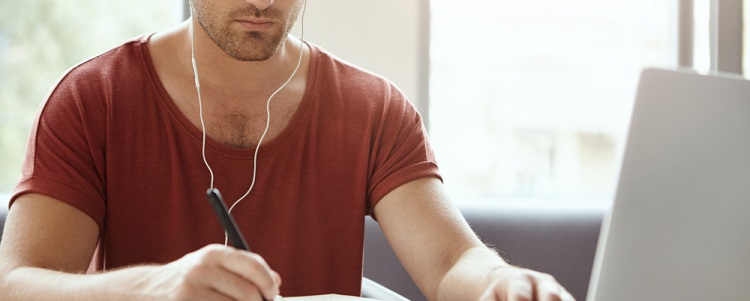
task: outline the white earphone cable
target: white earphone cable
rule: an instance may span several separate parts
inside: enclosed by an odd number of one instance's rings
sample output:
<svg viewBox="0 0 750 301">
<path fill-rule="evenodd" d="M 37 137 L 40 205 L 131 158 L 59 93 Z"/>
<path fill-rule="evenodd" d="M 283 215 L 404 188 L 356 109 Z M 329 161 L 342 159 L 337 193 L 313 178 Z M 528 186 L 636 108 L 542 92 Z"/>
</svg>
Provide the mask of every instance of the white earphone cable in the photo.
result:
<svg viewBox="0 0 750 301">
<path fill-rule="evenodd" d="M 306 7 L 306 0 L 304 4 L 301 20 L 300 54 L 299 55 L 297 64 L 293 72 L 286 82 L 273 93 L 271 95 L 267 101 L 266 106 L 266 116 L 267 116 L 265 129 L 256 146 L 253 159 L 253 174 L 251 184 L 249 188 L 244 195 L 242 195 L 229 209 L 228 211 L 230 214 L 234 207 L 248 195 L 252 190 L 256 182 L 257 168 L 257 162 L 260 145 L 266 136 L 270 127 L 270 104 L 273 97 L 277 94 L 291 81 L 298 71 L 300 67 L 304 51 L 304 19 Z"/>
<path fill-rule="evenodd" d="M 270 127 L 270 104 L 273 97 L 289 84 L 300 68 L 305 46 L 304 39 L 304 20 L 306 8 L 306 1 L 304 1 L 301 19 L 300 52 L 296 66 L 289 78 L 276 90 L 271 94 L 266 103 L 266 125 L 264 131 L 259 139 L 254 152 L 253 161 L 253 170 L 251 183 L 247 191 L 236 201 L 232 205 L 228 210 L 229 214 L 241 201 L 247 197 L 252 190 L 256 182 L 257 168 L 257 162 L 260 146 L 267 134 Z M 210 188 L 214 189 L 214 173 L 208 162 L 206 155 L 206 129 L 203 114 L 203 110 L 199 76 L 195 55 L 194 32 L 194 24 L 192 21 L 190 25 L 191 45 L 191 56 L 199 107 L 199 114 L 202 132 L 202 158 L 204 163 L 210 174 Z M 225 245 L 227 245 L 227 237 L 225 232 Z M 191 2 L 191 13 L 193 9 Z"/>
<path fill-rule="evenodd" d="M 195 55 L 194 44 L 194 26 L 191 22 L 190 26 L 191 34 L 191 49 L 192 63 L 194 74 L 195 84 L 198 97 L 199 101 L 199 114 L 202 131 L 202 159 L 210 174 L 210 188 L 213 189 L 214 187 L 214 174 L 207 160 L 205 152 L 206 152 L 206 136 L 205 123 L 203 115 L 203 110 L 200 87 L 200 83 Z M 191 8 L 192 11 L 192 5 Z"/>
</svg>

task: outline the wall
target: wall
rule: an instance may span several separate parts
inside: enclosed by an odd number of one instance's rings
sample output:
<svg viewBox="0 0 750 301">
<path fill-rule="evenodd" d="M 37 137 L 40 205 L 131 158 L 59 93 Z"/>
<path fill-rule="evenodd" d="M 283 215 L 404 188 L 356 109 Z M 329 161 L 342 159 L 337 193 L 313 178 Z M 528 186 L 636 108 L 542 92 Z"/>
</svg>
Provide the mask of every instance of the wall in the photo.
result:
<svg viewBox="0 0 750 301">
<path fill-rule="evenodd" d="M 400 88 L 418 109 L 427 122 L 428 103 L 429 49 L 429 0 L 409 0 L 405 1 L 391 0 L 369 1 L 353 0 L 328 0 L 320 1 L 312 0 L 307 3 L 305 18 L 305 39 L 320 46 L 339 57 L 358 66 L 388 78 Z M 184 18 L 189 17 L 190 13 L 185 0 L 180 0 Z M 294 35 L 301 36 L 300 17 L 293 31 Z"/>
<path fill-rule="evenodd" d="M 395 83 L 417 107 L 424 116 L 427 111 L 427 70 L 429 62 L 428 49 L 428 0 L 383 0 L 377 1 L 345 0 L 334 0 L 316 1 L 308 1 L 305 18 L 305 39 L 322 47 L 339 57 L 354 64 L 386 77 Z M 300 34 L 299 19 L 293 33 L 297 36 Z"/>
</svg>

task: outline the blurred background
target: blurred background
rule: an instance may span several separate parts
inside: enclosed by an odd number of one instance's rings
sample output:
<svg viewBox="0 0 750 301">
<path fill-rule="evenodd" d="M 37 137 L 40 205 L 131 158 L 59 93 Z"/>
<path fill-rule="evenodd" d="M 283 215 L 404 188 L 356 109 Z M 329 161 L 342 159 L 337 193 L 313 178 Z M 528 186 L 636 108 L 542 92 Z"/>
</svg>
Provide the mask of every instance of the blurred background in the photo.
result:
<svg viewBox="0 0 750 301">
<path fill-rule="evenodd" d="M 679 11 L 684 0 L 463 0 L 409 0 L 403 1 L 323 0 L 309 1 L 305 25 L 305 39 L 322 46 L 342 58 L 390 78 L 406 93 L 423 115 L 449 191 L 456 202 L 484 203 L 545 201 L 561 205 L 585 202 L 608 203 L 614 194 L 620 157 L 640 69 L 647 66 L 677 67 L 686 41 L 680 38 L 679 17 L 690 16 L 689 62 L 698 72 L 708 72 L 711 65 L 709 25 L 710 0 L 690 0 L 689 13 Z M 169 27 L 187 18 L 184 0 L 78 1 L 28 0 L 22 1 L 0 0 L 0 197 L 0 203 L 5 202 L 19 178 L 26 142 L 37 108 L 57 79 L 70 67 L 137 36 Z M 744 30 L 741 70 L 750 71 L 747 24 Z M 748 15 L 748 0 L 744 1 L 742 14 Z"/>
</svg>

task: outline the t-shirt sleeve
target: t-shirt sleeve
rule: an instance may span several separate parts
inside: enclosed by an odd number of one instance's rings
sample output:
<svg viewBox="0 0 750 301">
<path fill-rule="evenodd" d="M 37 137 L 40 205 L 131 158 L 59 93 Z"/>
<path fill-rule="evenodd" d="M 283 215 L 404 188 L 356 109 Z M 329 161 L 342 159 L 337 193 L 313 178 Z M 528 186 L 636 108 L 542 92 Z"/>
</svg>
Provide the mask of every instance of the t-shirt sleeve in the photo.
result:
<svg viewBox="0 0 750 301">
<path fill-rule="evenodd" d="M 396 188 L 413 180 L 426 177 L 436 177 L 442 181 L 435 158 L 435 155 L 429 144 L 428 137 L 420 115 L 403 94 L 395 86 L 391 85 L 386 96 L 385 106 L 373 142 L 370 160 L 371 172 L 368 196 L 368 214 L 372 216 L 375 205 L 387 194 Z"/>
<path fill-rule="evenodd" d="M 9 206 L 20 196 L 27 193 L 39 193 L 64 202 L 82 211 L 94 219 L 101 229 L 105 213 L 104 196 L 105 192 L 104 135 L 106 111 L 101 87 L 97 87 L 94 80 L 80 69 L 74 68 L 55 85 L 40 107 L 34 124 L 31 129 L 20 181 L 16 187 Z"/>
</svg>

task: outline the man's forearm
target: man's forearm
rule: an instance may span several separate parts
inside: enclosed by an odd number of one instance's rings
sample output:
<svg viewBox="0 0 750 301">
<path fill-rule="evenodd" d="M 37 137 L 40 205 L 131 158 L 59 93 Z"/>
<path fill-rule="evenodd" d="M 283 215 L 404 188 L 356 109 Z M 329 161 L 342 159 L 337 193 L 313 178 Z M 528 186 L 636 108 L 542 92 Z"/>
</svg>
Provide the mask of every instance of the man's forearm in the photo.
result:
<svg viewBox="0 0 750 301">
<path fill-rule="evenodd" d="M 136 266 L 88 275 L 69 273 L 33 267 L 10 267 L 11 263 L 0 263 L 0 300 L 142 300 L 146 301 L 155 300 L 258 300 L 262 297 L 271 301 L 279 294 L 280 276 L 268 266 L 259 255 L 221 245 L 209 245 L 186 255 L 179 259 L 164 265 Z"/>
<path fill-rule="evenodd" d="M 151 266 L 140 266 L 110 272 L 94 274 L 74 274 L 38 268 L 26 267 L 15 268 L 0 278 L 0 299 L 9 301 L 16 300 L 58 300 L 62 301 L 71 300 L 150 300 L 145 296 L 138 296 L 137 286 L 146 284 L 148 276 L 156 268 Z"/>
<path fill-rule="evenodd" d="M 485 290 L 494 279 L 491 276 L 496 270 L 511 266 L 493 251 L 485 247 L 475 247 L 466 251 L 446 274 L 443 278 L 438 288 L 438 300 L 478 300 Z"/>
</svg>

